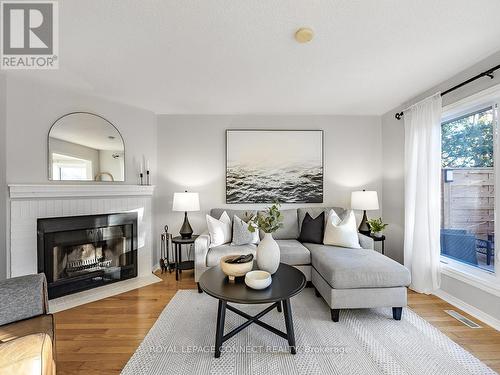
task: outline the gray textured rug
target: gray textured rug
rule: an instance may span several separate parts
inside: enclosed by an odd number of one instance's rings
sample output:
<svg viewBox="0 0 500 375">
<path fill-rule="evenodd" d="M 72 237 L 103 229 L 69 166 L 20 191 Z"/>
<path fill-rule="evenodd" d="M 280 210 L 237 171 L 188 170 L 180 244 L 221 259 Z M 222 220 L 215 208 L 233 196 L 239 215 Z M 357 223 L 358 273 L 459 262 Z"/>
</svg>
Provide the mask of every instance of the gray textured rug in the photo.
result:
<svg viewBox="0 0 500 375">
<path fill-rule="evenodd" d="M 213 357 L 217 304 L 217 300 L 205 294 L 199 294 L 195 291 L 179 291 L 165 309 L 125 368 L 122 374 L 284 374 L 439 374 L 496 374 L 492 370 L 409 309 L 404 309 L 402 322 L 392 320 L 391 309 L 349 310 L 341 311 L 339 324 L 330 320 L 329 308 L 321 298 L 315 298 L 313 288 L 307 288 L 291 300 L 297 344 L 297 355 L 290 355 L 285 340 L 254 324 L 224 343 L 222 355 L 218 360 Z M 274 310 L 265 316 L 262 320 L 284 331 L 283 315 Z M 226 317 L 226 332 L 244 322 L 244 319 L 227 310 Z M 263 309 L 263 305 L 246 306 L 238 305 L 242 310 L 254 315 Z"/>
</svg>

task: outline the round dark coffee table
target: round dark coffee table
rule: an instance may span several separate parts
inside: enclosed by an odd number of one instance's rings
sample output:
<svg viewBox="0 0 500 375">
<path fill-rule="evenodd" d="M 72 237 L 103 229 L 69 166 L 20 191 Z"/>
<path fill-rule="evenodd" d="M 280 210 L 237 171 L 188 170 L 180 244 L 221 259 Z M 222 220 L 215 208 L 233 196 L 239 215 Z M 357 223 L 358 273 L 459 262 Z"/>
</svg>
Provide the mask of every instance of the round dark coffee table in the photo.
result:
<svg viewBox="0 0 500 375">
<path fill-rule="evenodd" d="M 292 312 L 290 302 L 290 298 L 301 292 L 307 283 L 304 274 L 294 267 L 281 263 L 278 269 L 272 277 L 272 284 L 264 290 L 255 290 L 247 287 L 242 278 L 237 278 L 235 282 L 229 282 L 228 278 L 218 266 L 205 271 L 200 278 L 199 283 L 200 288 L 209 295 L 219 300 L 216 330 L 215 351 L 215 358 L 220 357 L 222 344 L 245 328 L 254 323 L 266 329 L 287 340 L 292 354 L 296 354 L 296 346 L 293 325 Z M 280 313 L 282 305 L 285 319 L 286 333 L 279 330 L 259 320 L 276 307 Z M 226 309 L 244 317 L 247 321 L 224 336 L 224 326 Z M 243 304 L 273 304 L 253 317 L 227 303 L 229 302 Z"/>
</svg>

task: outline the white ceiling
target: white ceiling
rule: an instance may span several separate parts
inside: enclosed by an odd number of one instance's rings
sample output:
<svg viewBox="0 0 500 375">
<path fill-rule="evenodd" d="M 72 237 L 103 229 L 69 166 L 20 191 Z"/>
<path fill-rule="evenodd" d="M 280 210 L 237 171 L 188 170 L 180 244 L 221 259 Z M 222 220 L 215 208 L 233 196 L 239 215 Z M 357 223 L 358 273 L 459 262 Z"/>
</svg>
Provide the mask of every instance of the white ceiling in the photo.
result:
<svg viewBox="0 0 500 375">
<path fill-rule="evenodd" d="M 381 114 L 450 77 L 500 49 L 500 1 L 493 0 L 230 0 L 60 0 L 60 71 L 29 73 L 44 79 L 90 90 L 94 93 L 160 113 L 268 113 Z M 293 37 L 295 30 L 303 25 L 314 29 L 315 37 L 310 44 L 298 44 Z"/>
</svg>

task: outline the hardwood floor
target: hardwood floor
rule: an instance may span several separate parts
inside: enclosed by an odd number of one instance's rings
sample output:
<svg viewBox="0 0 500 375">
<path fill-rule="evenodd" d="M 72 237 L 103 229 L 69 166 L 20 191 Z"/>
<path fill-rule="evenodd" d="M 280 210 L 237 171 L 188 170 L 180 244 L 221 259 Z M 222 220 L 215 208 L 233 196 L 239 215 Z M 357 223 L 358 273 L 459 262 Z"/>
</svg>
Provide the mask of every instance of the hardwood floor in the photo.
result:
<svg viewBox="0 0 500 375">
<path fill-rule="evenodd" d="M 196 288 L 192 271 L 183 271 L 182 280 L 176 283 L 174 274 L 156 274 L 162 278 L 162 282 L 78 307 L 55 314 L 56 328 L 57 362 L 58 374 L 118 374 L 136 349 L 165 306 L 179 289 L 187 289 Z M 409 305 L 413 310 L 496 371 L 500 373 L 500 333 L 469 316 L 468 317 L 482 325 L 483 329 L 470 329 L 446 314 L 443 310 L 452 308 L 458 310 L 435 296 L 427 296 L 409 292 Z"/>
<path fill-rule="evenodd" d="M 500 332 L 490 327 L 462 311 L 449 304 L 437 297 L 420 294 L 410 291 L 409 296 L 409 307 L 423 318 L 436 327 L 454 341 L 481 360 L 494 370 L 500 373 Z M 450 316 L 443 310 L 452 309 L 459 312 L 483 327 L 479 329 L 471 329 Z"/>
</svg>

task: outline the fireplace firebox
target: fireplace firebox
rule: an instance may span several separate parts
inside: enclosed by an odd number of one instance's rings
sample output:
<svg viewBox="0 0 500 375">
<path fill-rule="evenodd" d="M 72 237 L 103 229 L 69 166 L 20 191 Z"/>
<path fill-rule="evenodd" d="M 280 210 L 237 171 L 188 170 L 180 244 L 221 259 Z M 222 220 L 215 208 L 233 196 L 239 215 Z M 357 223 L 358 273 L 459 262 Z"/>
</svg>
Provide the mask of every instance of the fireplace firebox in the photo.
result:
<svg viewBox="0 0 500 375">
<path fill-rule="evenodd" d="M 119 281 L 132 278 L 137 276 L 137 212 L 132 212 L 99 215 L 63 217 L 38 219 L 38 272 L 44 272 L 47 278 L 49 299 L 55 298 Z"/>
</svg>

